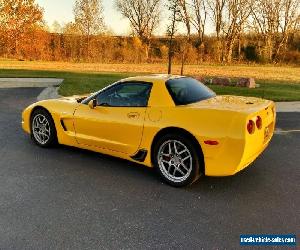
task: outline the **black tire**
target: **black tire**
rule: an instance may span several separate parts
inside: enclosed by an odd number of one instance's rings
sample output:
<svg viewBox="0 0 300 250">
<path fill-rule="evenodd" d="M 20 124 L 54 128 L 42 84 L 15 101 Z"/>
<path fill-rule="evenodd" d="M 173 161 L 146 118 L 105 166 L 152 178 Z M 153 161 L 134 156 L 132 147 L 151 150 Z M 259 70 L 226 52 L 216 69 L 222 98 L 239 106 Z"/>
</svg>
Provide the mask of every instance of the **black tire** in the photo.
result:
<svg viewBox="0 0 300 250">
<path fill-rule="evenodd" d="M 202 158 L 197 151 L 195 146 L 191 139 L 187 136 L 179 134 L 167 134 L 158 139 L 155 144 L 153 150 L 152 160 L 155 168 L 164 182 L 172 186 L 177 187 L 181 187 L 189 185 L 196 181 L 200 176 L 200 169 L 202 169 L 202 165 L 203 163 Z M 187 171 L 181 167 L 181 164 L 179 164 L 185 156 L 174 155 L 169 159 L 169 163 L 162 163 L 160 159 L 160 154 L 162 149 L 173 142 L 174 140 L 177 146 L 181 146 L 183 151 L 184 145 L 189 152 L 185 153 L 192 157 L 188 159 L 189 171 Z M 176 156 L 177 166 L 170 165 L 174 167 L 173 171 L 178 172 L 174 170 L 176 168 L 180 170 L 179 175 L 181 175 L 183 170 L 187 172 L 185 176 L 182 180 L 175 180 L 175 178 L 181 178 L 175 176 L 172 178 L 169 176 L 168 178 L 168 172 L 166 168 L 170 168 L 169 164 Z M 184 163 L 186 168 L 186 163 Z"/>
<path fill-rule="evenodd" d="M 44 109 L 40 108 L 35 110 L 34 110 L 32 114 L 31 115 L 30 124 L 31 134 L 31 138 L 34 142 L 36 144 L 41 147 L 46 148 L 54 146 L 57 144 L 57 134 L 54 122 L 50 114 Z M 33 121 L 39 117 L 44 117 L 48 123 L 48 124 L 49 125 L 45 126 L 49 132 L 49 138 L 44 140 L 44 143 L 43 143 L 39 140 L 35 134 L 36 134 L 33 130 Z M 46 136 L 43 138 L 47 138 Z"/>
</svg>

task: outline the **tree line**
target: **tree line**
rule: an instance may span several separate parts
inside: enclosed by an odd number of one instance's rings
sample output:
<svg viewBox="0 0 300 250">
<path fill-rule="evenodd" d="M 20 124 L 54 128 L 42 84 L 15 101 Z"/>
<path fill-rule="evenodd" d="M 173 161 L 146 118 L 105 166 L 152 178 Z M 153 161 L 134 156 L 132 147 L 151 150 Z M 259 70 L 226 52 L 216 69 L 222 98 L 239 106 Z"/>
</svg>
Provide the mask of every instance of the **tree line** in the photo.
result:
<svg viewBox="0 0 300 250">
<path fill-rule="evenodd" d="M 215 63 L 250 62 L 267 63 L 300 63 L 300 0 L 152 0 L 114 0 L 115 10 L 130 22 L 131 34 L 127 36 L 117 36 L 107 29 L 104 20 L 104 12 L 101 0 L 76 0 L 73 8 L 74 20 L 61 26 L 57 21 L 49 28 L 44 20 L 42 8 L 33 0 L 0 0 L 0 56 L 25 60 L 83 61 L 109 63 L 114 62 L 126 63 L 163 62 L 168 62 L 170 72 L 172 63 L 182 63 L 182 72 L 186 63 L 199 64 L 204 62 Z M 160 27 L 160 37 L 154 34 Z"/>
</svg>

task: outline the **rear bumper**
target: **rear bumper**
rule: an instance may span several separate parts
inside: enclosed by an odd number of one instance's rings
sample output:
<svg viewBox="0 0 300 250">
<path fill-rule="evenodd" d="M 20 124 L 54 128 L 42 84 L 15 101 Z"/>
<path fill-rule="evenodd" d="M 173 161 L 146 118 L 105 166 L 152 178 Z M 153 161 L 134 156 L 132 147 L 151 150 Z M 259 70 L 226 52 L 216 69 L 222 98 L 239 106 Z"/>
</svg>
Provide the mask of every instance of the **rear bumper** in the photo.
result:
<svg viewBox="0 0 300 250">
<path fill-rule="evenodd" d="M 222 164 L 219 163 L 218 165 L 215 164 L 215 160 L 207 159 L 205 170 L 205 175 L 208 176 L 228 176 L 235 175 L 235 174 L 249 166 L 267 147 L 272 137 L 273 136 L 271 136 L 268 141 L 263 144 L 260 148 L 249 156 L 249 155 L 244 153 L 242 157 L 238 155 L 232 155 L 232 159 L 229 164 L 225 162 Z"/>
<path fill-rule="evenodd" d="M 243 159 L 242 160 L 238 167 L 236 169 L 231 175 L 233 175 L 249 166 L 267 147 L 269 143 L 269 142 L 265 144 L 264 144 L 262 148 L 258 151 L 256 152 L 250 157 Z"/>
</svg>

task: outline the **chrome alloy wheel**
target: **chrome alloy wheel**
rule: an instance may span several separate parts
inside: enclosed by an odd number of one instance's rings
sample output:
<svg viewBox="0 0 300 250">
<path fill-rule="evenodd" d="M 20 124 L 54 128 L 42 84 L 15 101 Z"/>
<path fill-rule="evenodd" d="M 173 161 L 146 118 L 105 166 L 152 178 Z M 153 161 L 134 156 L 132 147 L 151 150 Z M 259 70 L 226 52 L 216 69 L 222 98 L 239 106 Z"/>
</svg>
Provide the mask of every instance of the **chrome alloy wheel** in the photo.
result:
<svg viewBox="0 0 300 250">
<path fill-rule="evenodd" d="M 192 169 L 193 160 L 192 155 L 188 148 L 181 142 L 177 140 L 167 140 L 160 146 L 157 157 L 159 167 L 163 175 L 168 179 L 173 182 L 182 182 L 186 180 L 190 176 Z"/>
<path fill-rule="evenodd" d="M 36 141 L 42 145 L 44 145 L 49 141 L 51 134 L 50 124 L 45 116 L 41 114 L 37 114 L 32 121 L 32 129 L 33 135 L 36 140 Z"/>
</svg>

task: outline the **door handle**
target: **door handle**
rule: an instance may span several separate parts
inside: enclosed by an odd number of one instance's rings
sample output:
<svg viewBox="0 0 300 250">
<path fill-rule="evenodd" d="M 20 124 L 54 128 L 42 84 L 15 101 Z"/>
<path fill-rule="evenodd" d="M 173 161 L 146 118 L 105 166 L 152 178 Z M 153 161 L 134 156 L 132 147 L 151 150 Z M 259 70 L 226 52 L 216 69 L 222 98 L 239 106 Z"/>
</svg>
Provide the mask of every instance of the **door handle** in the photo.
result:
<svg viewBox="0 0 300 250">
<path fill-rule="evenodd" d="M 127 117 L 131 119 L 138 118 L 139 118 L 139 113 L 135 112 L 131 112 L 127 114 Z"/>
</svg>

